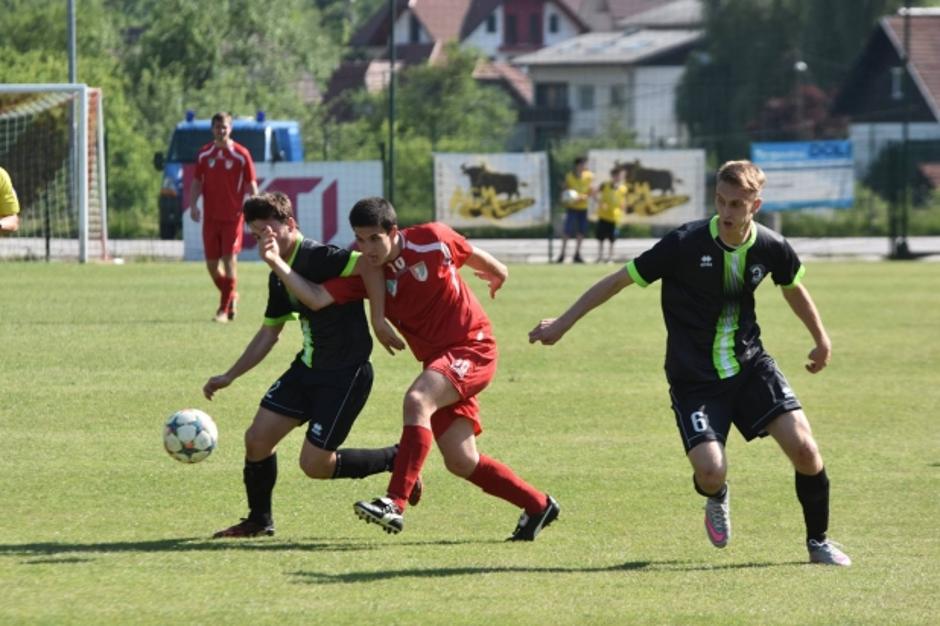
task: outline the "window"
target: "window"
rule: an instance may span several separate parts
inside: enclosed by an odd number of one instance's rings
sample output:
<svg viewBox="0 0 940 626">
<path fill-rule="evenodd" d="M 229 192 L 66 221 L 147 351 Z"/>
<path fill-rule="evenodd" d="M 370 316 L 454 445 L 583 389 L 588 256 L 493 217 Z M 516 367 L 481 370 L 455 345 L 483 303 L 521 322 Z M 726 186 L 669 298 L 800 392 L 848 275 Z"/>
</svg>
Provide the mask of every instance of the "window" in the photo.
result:
<svg viewBox="0 0 940 626">
<path fill-rule="evenodd" d="M 497 33 L 497 20 L 495 14 L 490 14 L 486 20 L 486 33 Z"/>
<path fill-rule="evenodd" d="M 505 32 L 505 41 L 507 45 L 516 45 L 518 41 L 517 24 L 515 15 L 506 15 Z"/>
<path fill-rule="evenodd" d="M 553 13 L 549 15 L 548 25 L 548 29 L 550 33 L 559 33 L 559 16 Z"/>
<path fill-rule="evenodd" d="M 611 85 L 610 90 L 610 103 L 613 108 L 623 108 L 626 104 L 626 86 L 621 84 L 616 85 Z"/>
<path fill-rule="evenodd" d="M 528 40 L 530 44 L 541 45 L 542 43 L 542 22 L 540 14 L 529 14 L 529 35 Z"/>
<path fill-rule="evenodd" d="M 420 43 L 420 36 L 421 28 L 420 23 L 415 15 L 411 13 L 409 24 L 409 43 Z"/>
<path fill-rule="evenodd" d="M 539 107 L 559 109 L 567 107 L 567 84 L 563 83 L 538 83 L 535 87 L 535 105 Z"/>
<path fill-rule="evenodd" d="M 581 110 L 593 110 L 595 107 L 595 89 L 593 85 L 582 85 L 578 87 L 577 95 L 578 93 L 578 108 Z"/>
</svg>

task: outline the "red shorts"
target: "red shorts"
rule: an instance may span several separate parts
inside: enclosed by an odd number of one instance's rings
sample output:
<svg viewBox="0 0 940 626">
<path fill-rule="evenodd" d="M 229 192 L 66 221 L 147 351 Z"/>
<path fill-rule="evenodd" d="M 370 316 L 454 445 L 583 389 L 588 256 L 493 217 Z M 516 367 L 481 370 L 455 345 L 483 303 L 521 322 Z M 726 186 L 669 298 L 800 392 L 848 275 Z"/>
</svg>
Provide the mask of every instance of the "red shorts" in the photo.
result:
<svg viewBox="0 0 940 626">
<path fill-rule="evenodd" d="M 498 356 L 495 340 L 488 338 L 483 340 L 455 346 L 440 354 L 425 361 L 424 368 L 438 372 L 447 378 L 458 392 L 461 398 L 455 403 L 440 409 L 433 414 L 431 420 L 432 430 L 436 438 L 442 435 L 457 418 L 469 419 L 473 424 L 475 436 L 482 432 L 482 426 L 479 414 L 479 404 L 475 396 L 486 388 L 495 375 Z"/>
<path fill-rule="evenodd" d="M 237 255 L 241 250 L 244 227 L 244 219 L 241 215 L 237 221 L 225 221 L 204 219 L 202 233 L 205 258 L 210 260 L 224 257 Z"/>
</svg>

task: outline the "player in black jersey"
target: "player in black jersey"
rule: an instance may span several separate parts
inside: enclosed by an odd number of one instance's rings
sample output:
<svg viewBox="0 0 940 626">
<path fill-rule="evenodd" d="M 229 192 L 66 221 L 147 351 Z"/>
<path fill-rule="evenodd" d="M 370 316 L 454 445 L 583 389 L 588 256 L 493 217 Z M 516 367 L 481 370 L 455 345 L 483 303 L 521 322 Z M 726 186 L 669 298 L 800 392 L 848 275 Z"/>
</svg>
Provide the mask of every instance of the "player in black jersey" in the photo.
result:
<svg viewBox="0 0 940 626">
<path fill-rule="evenodd" d="M 370 394 L 374 375 L 369 361 L 372 341 L 361 302 L 326 307 L 314 312 L 295 299 L 272 271 L 269 277 L 267 305 L 262 325 L 236 362 L 223 374 L 211 377 L 202 388 L 207 399 L 262 361 L 273 348 L 287 320 L 299 320 L 304 344 L 287 371 L 267 390 L 245 436 L 246 457 L 243 476 L 250 513 L 241 522 L 214 534 L 214 538 L 274 535 L 271 499 L 277 475 L 276 445 L 293 429 L 307 422 L 307 432 L 300 456 L 300 466 L 307 476 L 318 479 L 359 478 L 391 470 L 397 450 L 395 445 L 377 449 L 339 449 Z M 361 274 L 368 288 L 384 296 L 384 280 L 380 272 L 359 261 L 359 253 L 305 239 L 296 226 L 289 198 L 280 193 L 254 195 L 244 203 L 245 221 L 259 241 L 264 235 L 276 237 L 285 260 L 304 278 L 319 283 L 335 277 Z M 391 331 L 384 319 L 383 296 L 369 300 L 377 336 Z M 420 483 L 411 493 L 410 501 L 420 499 Z"/>
<path fill-rule="evenodd" d="M 796 493 L 803 510 L 810 562 L 846 566 L 852 561 L 826 537 L 829 513 L 829 483 L 822 459 L 801 405 L 771 357 L 763 350 L 754 307 L 754 290 L 768 274 L 781 289 L 784 298 L 816 342 L 808 357 L 807 371 L 817 373 L 829 363 L 832 345 L 808 290 L 800 283 L 805 269 L 785 238 L 752 220 L 761 205 L 760 193 L 766 177 L 759 167 L 747 161 L 730 161 L 718 170 L 716 192 L 717 216 L 689 223 L 671 232 L 650 249 L 592 286 L 560 318 L 543 320 L 529 333 L 529 341 L 553 345 L 583 316 L 631 284 L 645 285 L 662 278 L 661 302 L 668 335 L 665 367 L 676 421 L 688 457 L 693 467 L 694 488 L 706 498 L 705 526 L 709 538 L 716 547 L 725 547 L 731 535 L 725 444 L 732 423 L 747 440 L 769 434 L 776 440 L 795 468 Z"/>
</svg>

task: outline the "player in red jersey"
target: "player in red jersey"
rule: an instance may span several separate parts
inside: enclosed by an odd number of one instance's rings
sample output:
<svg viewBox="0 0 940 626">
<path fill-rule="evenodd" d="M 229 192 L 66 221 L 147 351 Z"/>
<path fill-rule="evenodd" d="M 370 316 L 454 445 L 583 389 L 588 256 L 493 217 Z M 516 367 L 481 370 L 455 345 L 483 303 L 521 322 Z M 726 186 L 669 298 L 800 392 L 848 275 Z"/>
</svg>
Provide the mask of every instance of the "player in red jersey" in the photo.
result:
<svg viewBox="0 0 940 626">
<path fill-rule="evenodd" d="M 403 529 L 403 510 L 432 445 L 432 437 L 437 443 L 449 471 L 486 491 L 524 510 L 509 540 L 534 540 L 538 533 L 557 518 L 560 508 L 552 497 L 535 489 L 502 463 L 478 452 L 475 439 L 482 431 L 477 395 L 489 384 L 495 373 L 498 354 L 489 318 L 457 270 L 465 264 L 487 283 L 492 298 L 508 277 L 508 269 L 488 253 L 470 244 L 466 239 L 444 224 L 434 223 L 399 229 L 394 208 L 383 198 L 373 197 L 358 201 L 349 215 L 363 257 L 374 266 L 384 267 L 386 282 L 385 314 L 389 321 L 402 333 L 416 358 L 423 363 L 423 370 L 405 393 L 403 430 L 386 497 L 354 503 L 355 512 L 361 519 L 378 524 L 391 534 Z M 311 309 L 365 297 L 362 281 L 354 278 L 332 280 L 321 286 L 307 281 L 296 274 L 282 275 L 287 287 Z M 387 348 L 395 346 L 383 340 Z"/>
<path fill-rule="evenodd" d="M 199 149 L 190 195 L 190 215 L 197 224 L 202 217 L 197 201 L 202 194 L 204 214 L 202 234 L 207 267 L 213 281 L 220 292 L 220 303 L 214 321 L 223 323 L 234 319 L 236 313 L 237 293 L 237 254 L 241 250 L 244 221 L 242 213 L 243 198 L 247 195 L 256 195 L 258 190 L 254 164 L 250 152 L 244 147 L 231 139 L 232 123 L 231 114 L 220 112 L 212 116 L 212 131 L 214 140 Z"/>
</svg>

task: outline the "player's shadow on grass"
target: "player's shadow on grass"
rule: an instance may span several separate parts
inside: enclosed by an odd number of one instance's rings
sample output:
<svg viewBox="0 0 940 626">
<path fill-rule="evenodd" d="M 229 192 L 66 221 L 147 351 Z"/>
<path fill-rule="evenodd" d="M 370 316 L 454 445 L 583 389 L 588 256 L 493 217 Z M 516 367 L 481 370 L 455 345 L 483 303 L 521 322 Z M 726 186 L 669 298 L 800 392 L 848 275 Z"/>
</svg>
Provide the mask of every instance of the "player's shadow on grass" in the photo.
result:
<svg viewBox="0 0 940 626">
<path fill-rule="evenodd" d="M 265 552 L 307 551 L 312 552 L 345 552 L 381 549 L 390 546 L 379 542 L 370 542 L 349 538 L 338 538 L 320 541 L 291 540 L 287 541 L 268 538 L 225 540 L 214 540 L 203 537 L 192 537 L 142 541 L 89 543 L 45 542 L 14 544 L 0 544 L 0 556 L 38 557 L 24 562 L 30 564 L 56 563 L 61 564 L 87 562 L 94 559 L 77 555 L 128 553 L 211 551 L 235 550 Z M 438 540 L 440 541 L 410 542 L 404 545 L 441 545 L 439 546 L 486 543 L 466 540 Z"/>
<path fill-rule="evenodd" d="M 709 571 L 782 567 L 789 567 L 795 565 L 804 565 L 805 561 L 773 563 L 744 563 L 713 565 L 694 562 L 674 561 L 630 561 L 623 563 L 602 567 L 575 567 L 551 566 L 547 567 L 527 566 L 462 567 L 417 569 L 382 570 L 369 572 L 329 573 L 325 572 L 294 572 L 290 574 L 306 584 L 326 584 L 357 583 L 388 580 L 398 578 L 434 578 L 480 574 L 521 573 L 544 574 L 566 574 L 609 573 L 639 571 L 647 572 L 684 571 Z"/>
</svg>

